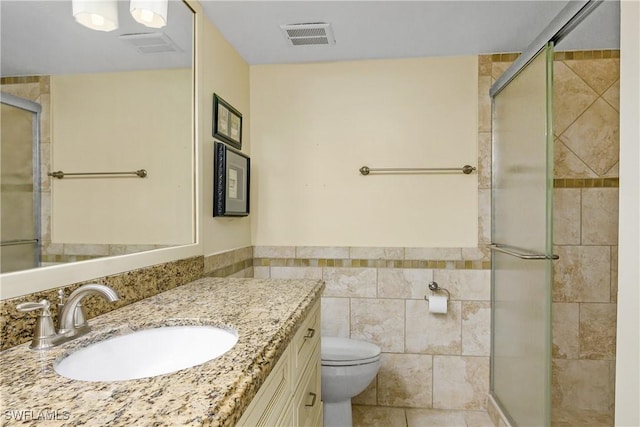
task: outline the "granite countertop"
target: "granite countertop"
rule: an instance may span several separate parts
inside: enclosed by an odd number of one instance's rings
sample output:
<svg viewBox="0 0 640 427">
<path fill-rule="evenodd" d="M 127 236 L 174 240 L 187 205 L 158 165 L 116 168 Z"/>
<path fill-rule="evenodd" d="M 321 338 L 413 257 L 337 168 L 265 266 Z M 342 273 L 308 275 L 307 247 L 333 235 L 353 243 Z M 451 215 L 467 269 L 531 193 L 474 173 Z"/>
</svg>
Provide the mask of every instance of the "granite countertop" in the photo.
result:
<svg viewBox="0 0 640 427">
<path fill-rule="evenodd" d="M 323 283 L 315 280 L 276 280 L 217 278 L 202 278 L 191 283 L 140 301 L 90 320 L 93 330 L 88 334 L 48 351 L 31 351 L 26 343 L 0 353 L 0 376 L 1 425 L 27 424 L 36 425 L 78 425 L 101 426 L 132 425 L 195 425 L 234 426 L 288 344 L 315 301 L 321 296 Z M 228 353 L 204 364 L 165 375 L 135 380 L 110 382 L 90 382 L 71 380 L 58 375 L 53 369 L 54 362 L 72 351 L 108 337 L 158 325 L 202 324 L 230 327 L 237 331 L 240 340 Z"/>
</svg>

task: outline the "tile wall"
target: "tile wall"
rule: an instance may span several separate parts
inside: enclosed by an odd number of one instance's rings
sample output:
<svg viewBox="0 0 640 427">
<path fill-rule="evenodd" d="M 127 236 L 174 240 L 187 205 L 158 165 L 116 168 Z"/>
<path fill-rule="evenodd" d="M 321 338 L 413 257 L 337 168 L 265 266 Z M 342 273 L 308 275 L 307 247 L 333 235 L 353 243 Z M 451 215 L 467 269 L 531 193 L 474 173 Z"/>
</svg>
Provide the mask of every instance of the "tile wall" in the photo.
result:
<svg viewBox="0 0 640 427">
<path fill-rule="evenodd" d="M 473 248 L 389 248 L 256 246 L 254 250 L 254 276 L 261 278 L 311 278 L 325 280 L 326 287 L 322 300 L 322 334 L 373 341 L 382 348 L 381 368 L 376 380 L 360 395 L 353 400 L 355 404 L 397 407 L 450 409 L 485 409 L 489 380 L 490 288 L 490 264 L 483 251 Z M 424 297 L 430 294 L 427 284 L 433 280 L 451 293 L 447 314 L 432 314 Z"/>
<path fill-rule="evenodd" d="M 556 253 L 561 257 L 554 266 L 552 411 L 555 422 L 590 423 L 613 426 L 616 331 L 619 133 L 619 51 L 558 53 L 554 65 L 555 141 L 554 240 Z"/>
<path fill-rule="evenodd" d="M 42 267 L 56 264 L 81 261 L 111 256 L 115 256 L 128 254 L 168 247 L 168 245 L 122 244 L 89 244 L 67 243 L 52 243 L 49 241 L 43 242 L 41 258 Z M 43 212 L 50 212 L 49 206 L 43 207 Z"/>
</svg>

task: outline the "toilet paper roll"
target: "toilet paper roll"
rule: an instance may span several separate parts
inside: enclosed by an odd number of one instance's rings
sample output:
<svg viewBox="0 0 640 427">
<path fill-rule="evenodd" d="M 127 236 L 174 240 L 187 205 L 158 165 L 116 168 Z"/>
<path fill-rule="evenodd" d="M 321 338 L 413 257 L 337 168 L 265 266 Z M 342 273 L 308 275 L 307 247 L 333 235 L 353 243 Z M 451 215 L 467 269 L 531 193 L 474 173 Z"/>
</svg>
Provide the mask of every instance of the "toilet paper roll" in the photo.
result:
<svg viewBox="0 0 640 427">
<path fill-rule="evenodd" d="M 445 296 L 430 295 L 428 300 L 429 302 L 429 313 L 446 314 L 447 312 L 447 306 L 448 298 Z"/>
</svg>

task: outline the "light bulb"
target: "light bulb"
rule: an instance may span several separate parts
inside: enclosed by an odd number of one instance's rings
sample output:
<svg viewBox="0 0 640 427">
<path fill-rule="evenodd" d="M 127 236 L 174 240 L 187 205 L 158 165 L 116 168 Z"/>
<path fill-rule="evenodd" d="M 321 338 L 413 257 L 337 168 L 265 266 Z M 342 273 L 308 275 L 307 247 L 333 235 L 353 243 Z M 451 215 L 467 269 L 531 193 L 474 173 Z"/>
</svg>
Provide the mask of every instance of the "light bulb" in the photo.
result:
<svg viewBox="0 0 640 427">
<path fill-rule="evenodd" d="M 105 23 L 105 18 L 100 15 L 94 14 L 90 14 L 90 19 L 93 26 L 98 27 L 103 27 Z"/>
<path fill-rule="evenodd" d="M 138 22 L 148 27 L 155 28 L 160 28 L 165 26 L 167 22 L 167 18 L 168 0 L 131 0 L 130 5 L 130 12 L 133 18 Z"/>
<path fill-rule="evenodd" d="M 145 9 L 141 11 L 140 16 L 141 19 L 146 22 L 149 23 L 153 21 L 154 13 L 151 11 Z"/>
<path fill-rule="evenodd" d="M 99 31 L 112 31 L 118 28 L 117 0 L 72 0 L 72 13 L 76 21 L 82 25 L 88 28 Z"/>
</svg>

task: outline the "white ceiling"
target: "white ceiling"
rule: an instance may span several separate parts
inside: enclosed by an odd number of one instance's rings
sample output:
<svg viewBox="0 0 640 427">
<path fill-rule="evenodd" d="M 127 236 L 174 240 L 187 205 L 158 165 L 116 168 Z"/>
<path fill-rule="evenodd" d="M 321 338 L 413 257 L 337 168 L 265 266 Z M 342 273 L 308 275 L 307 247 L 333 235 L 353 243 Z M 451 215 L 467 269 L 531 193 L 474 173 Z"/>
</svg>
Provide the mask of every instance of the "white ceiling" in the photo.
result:
<svg viewBox="0 0 640 427">
<path fill-rule="evenodd" d="M 192 12 L 180 1 L 170 1 L 167 26 L 159 30 L 146 27 L 134 21 L 130 14 L 128 1 L 119 1 L 118 14 L 119 28 L 111 32 L 94 31 L 76 23 L 73 18 L 71 0 L 0 0 L 0 70 L 2 76 L 61 74 L 187 67 L 192 63 Z M 163 32 L 180 48 L 179 52 L 142 55 L 119 39 L 122 34 Z"/>
<path fill-rule="evenodd" d="M 469 55 L 509 52 L 522 52 L 566 4 L 567 0 L 539 1 L 317 1 L 205 1 L 201 1 L 207 16 L 249 64 L 289 63 L 319 61 L 331 61 L 409 57 Z M 605 1 L 584 24 L 590 29 L 581 31 L 581 40 L 564 44 L 565 49 L 594 49 L 615 48 L 619 47 L 619 1 Z M 284 37 L 279 26 L 286 23 L 328 22 L 332 24 L 336 40 L 335 45 L 291 46 Z"/>
<path fill-rule="evenodd" d="M 232 1 L 200 0 L 208 18 L 249 64 L 289 63 L 411 57 L 466 55 L 522 51 L 566 4 L 566 0 L 544 1 L 536 0 L 506 1 L 328 1 Z M 160 68 L 184 67 L 191 63 L 191 14 L 180 0 L 170 0 L 168 26 L 161 29 L 182 49 L 182 53 L 140 55 L 117 39 L 121 34 L 158 31 L 137 24 L 128 13 L 128 0 L 120 0 L 119 14 L 120 28 L 110 33 L 89 30 L 72 21 L 70 0 L 0 0 L 0 60 L 1 76 L 52 74 Z M 594 49 L 615 48 L 619 47 L 619 2 L 607 0 L 560 46 L 566 49 Z M 336 39 L 335 45 L 294 47 L 288 44 L 280 29 L 282 23 L 331 22 Z"/>
</svg>

